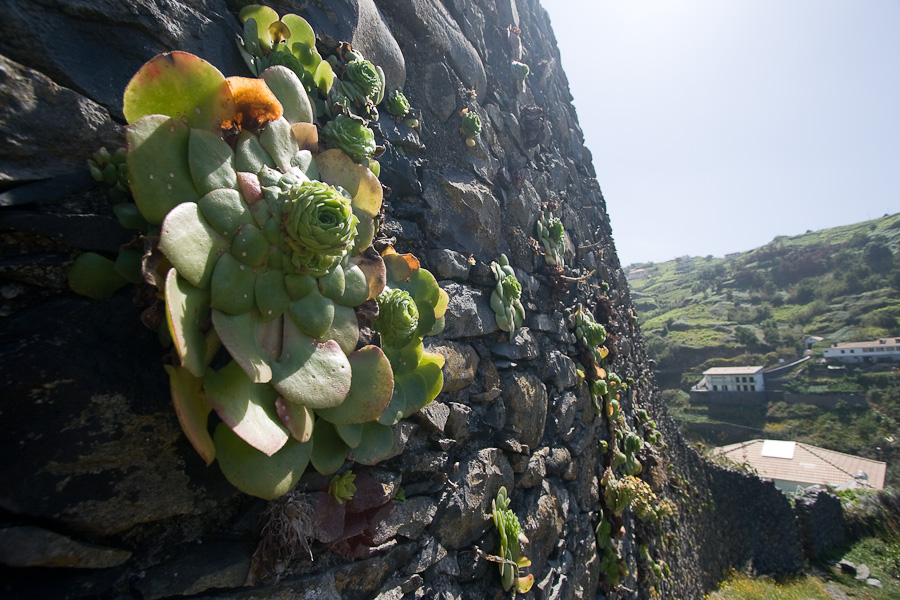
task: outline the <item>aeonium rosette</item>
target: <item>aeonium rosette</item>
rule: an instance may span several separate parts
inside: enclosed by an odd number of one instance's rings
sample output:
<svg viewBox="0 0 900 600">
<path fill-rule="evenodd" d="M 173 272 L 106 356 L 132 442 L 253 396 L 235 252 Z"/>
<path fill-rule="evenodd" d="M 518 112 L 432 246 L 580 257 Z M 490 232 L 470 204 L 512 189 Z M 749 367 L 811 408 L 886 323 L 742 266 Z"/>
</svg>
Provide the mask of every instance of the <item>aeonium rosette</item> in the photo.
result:
<svg viewBox="0 0 900 600">
<path fill-rule="evenodd" d="M 361 163 L 371 158 L 377 149 L 373 132 L 360 119 L 344 115 L 338 115 L 326 124 L 322 130 L 329 147 L 337 148 L 343 151 L 355 162 Z"/>
<path fill-rule="evenodd" d="M 400 289 L 385 289 L 377 299 L 379 307 L 379 315 L 373 323 L 373 327 L 381 334 L 384 346 L 399 347 L 408 342 L 418 326 L 419 318 L 419 312 L 413 298 L 407 291 Z"/>
<path fill-rule="evenodd" d="M 376 102 L 383 89 L 383 82 L 376 68 L 370 61 L 360 58 L 349 62 L 345 73 L 342 78 L 342 91 L 354 101 L 362 104 L 369 100 Z"/>
<path fill-rule="evenodd" d="M 521 285 L 513 274 L 504 277 L 501 283 L 505 297 L 513 301 L 519 299 L 521 295 Z"/>
<path fill-rule="evenodd" d="M 351 202 L 335 188 L 319 181 L 306 181 L 288 189 L 282 208 L 283 218 L 282 228 L 285 234 L 285 240 L 292 251 L 291 262 L 297 270 L 318 277 L 323 276 L 342 260 L 355 238 L 358 219 L 353 213 Z"/>
</svg>

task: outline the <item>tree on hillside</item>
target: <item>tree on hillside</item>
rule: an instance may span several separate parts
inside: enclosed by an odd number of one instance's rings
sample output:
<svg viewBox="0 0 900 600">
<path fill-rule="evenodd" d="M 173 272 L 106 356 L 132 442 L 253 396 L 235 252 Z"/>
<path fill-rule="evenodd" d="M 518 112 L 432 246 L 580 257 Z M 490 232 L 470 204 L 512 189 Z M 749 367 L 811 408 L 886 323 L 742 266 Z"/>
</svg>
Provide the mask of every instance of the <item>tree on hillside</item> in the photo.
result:
<svg viewBox="0 0 900 600">
<path fill-rule="evenodd" d="M 863 254 L 863 260 L 870 269 L 875 272 L 884 273 L 890 270 L 893 266 L 894 255 L 892 251 L 883 238 L 879 237 L 874 239 L 866 245 Z"/>
<path fill-rule="evenodd" d="M 755 332 L 750 328 L 742 326 L 735 327 L 735 340 L 740 344 L 749 347 L 755 347 L 760 343 Z"/>
</svg>

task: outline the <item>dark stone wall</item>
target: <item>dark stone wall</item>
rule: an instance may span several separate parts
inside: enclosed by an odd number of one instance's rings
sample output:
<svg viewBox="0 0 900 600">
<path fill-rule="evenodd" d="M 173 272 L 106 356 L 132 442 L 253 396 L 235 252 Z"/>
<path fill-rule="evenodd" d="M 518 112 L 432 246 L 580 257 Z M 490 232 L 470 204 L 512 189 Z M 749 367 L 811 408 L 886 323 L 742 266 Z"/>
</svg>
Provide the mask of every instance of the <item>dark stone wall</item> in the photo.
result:
<svg viewBox="0 0 900 600">
<path fill-rule="evenodd" d="M 407 502 L 386 504 L 375 516 L 358 506 L 376 551 L 360 556 L 316 543 L 309 552 L 281 541 L 328 480 L 311 474 L 285 499 L 268 503 L 239 494 L 214 467 L 206 468 L 180 432 L 170 401 L 160 342 L 140 321 L 153 322 L 147 289 L 128 287 L 102 303 L 73 295 L 65 284 L 66 267 L 84 249 L 112 253 L 130 240 L 85 171 L 85 159 L 101 145 L 122 144 L 121 93 L 132 74 L 155 53 L 176 49 L 194 52 L 228 75 L 247 75 L 234 44 L 240 3 L 211 0 L 107 1 L 9 0 L 0 27 L 0 129 L 6 142 L 0 152 L 0 361 L 2 365 L 0 500 L 0 588 L 4 597 L 109 598 L 492 598 L 501 590 L 497 569 L 481 552 L 493 553 L 497 540 L 489 518 L 490 502 L 505 485 L 530 543 L 527 548 L 536 582 L 527 598 L 699 597 L 726 567 L 751 565 L 763 573 L 793 570 L 803 560 L 788 501 L 769 484 L 704 464 L 683 442 L 660 402 L 612 239 L 609 219 L 575 112 L 548 17 L 536 0 L 339 0 L 272 3 L 280 13 L 296 11 L 308 19 L 326 48 L 346 39 L 384 67 L 391 85 L 402 85 L 423 123 L 418 131 L 381 119 L 382 181 L 391 188 L 384 229 L 401 251 L 414 252 L 451 295 L 446 330 L 428 343 L 447 357 L 444 393 L 422 413 L 396 427 L 397 455 L 374 468 L 353 467 L 388 490 L 405 489 Z M 610 433 L 575 374 L 578 352 L 569 319 L 577 302 L 586 306 L 609 331 L 609 369 L 635 382 L 621 404 L 631 427 L 641 406 L 655 418 L 669 447 L 642 453 L 643 476 L 658 496 L 674 499 L 680 512 L 660 534 L 626 515 L 622 546 L 629 572 L 618 593 L 602 585 L 594 535 L 604 461 L 596 445 Z M 523 283 L 526 325 L 512 340 L 497 328 L 487 301 L 494 283 L 488 264 L 504 251 Z M 568 232 L 566 280 L 547 270 L 531 236 L 543 203 L 553 207 Z M 526 93 L 517 92 L 510 69 L 509 25 L 520 29 L 524 61 L 532 66 Z M 457 130 L 463 107 L 479 113 L 485 128 L 476 147 L 468 148 Z M 654 581 L 637 556 L 643 542 L 671 566 L 671 578 Z"/>
</svg>

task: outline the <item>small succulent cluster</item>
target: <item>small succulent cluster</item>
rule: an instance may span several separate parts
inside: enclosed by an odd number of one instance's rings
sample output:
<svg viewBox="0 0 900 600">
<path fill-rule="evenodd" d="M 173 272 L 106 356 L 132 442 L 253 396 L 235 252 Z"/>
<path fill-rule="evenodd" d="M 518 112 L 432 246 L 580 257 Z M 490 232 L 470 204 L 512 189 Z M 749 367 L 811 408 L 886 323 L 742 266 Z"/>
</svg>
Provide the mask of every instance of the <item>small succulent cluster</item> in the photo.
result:
<svg viewBox="0 0 900 600">
<path fill-rule="evenodd" d="M 311 28 L 296 14 L 280 18 L 269 8 L 254 6 L 243 9 L 244 39 L 238 43 L 257 79 L 223 76 L 214 66 L 191 54 L 177 51 L 159 55 L 140 68 L 123 94 L 128 149 L 125 158 L 134 203 L 122 203 L 140 216 L 147 242 L 157 239 L 163 261 L 141 261 L 140 254 L 123 252 L 119 262 L 88 254 L 78 258 L 70 273 L 70 285 L 81 293 L 101 298 L 128 281 L 156 281 L 165 303 L 167 331 L 174 345 L 174 364 L 167 366 L 175 409 L 186 436 L 208 465 L 216 459 L 227 480 L 246 493 L 268 499 L 280 496 L 293 487 L 309 464 L 323 475 L 337 472 L 348 457 L 362 464 L 374 464 L 388 454 L 393 444 L 392 425 L 428 404 L 442 390 L 442 356 L 424 352 L 422 337 L 440 332 L 449 297 L 411 255 L 398 255 L 390 246 L 381 256 L 371 247 L 384 192 L 370 161 L 354 152 L 362 142 L 341 139 L 362 137 L 367 148 L 374 148 L 374 137 L 361 119 L 340 113 L 325 124 L 330 149 L 318 153 L 316 112 L 308 96 L 331 88 L 331 64 L 317 56 Z M 380 101 L 384 79 L 375 68 L 377 94 L 359 82 L 372 74 L 364 64 L 341 73 L 352 85 L 341 85 L 342 93 Z M 385 347 L 360 342 L 360 330 L 368 326 L 380 305 L 385 312 L 375 323 Z M 415 315 L 415 324 L 402 334 L 403 318 L 387 298 L 404 293 L 406 316 Z M 333 492 L 346 499 L 352 494 L 352 475 L 339 479 Z M 219 420 L 211 436 L 207 425 L 213 410 Z"/>
<path fill-rule="evenodd" d="M 517 60 L 513 60 L 511 63 L 511 68 L 513 75 L 513 79 L 515 80 L 518 91 L 523 92 L 526 90 L 526 79 L 530 72 L 530 67 L 526 64 Z"/>
<path fill-rule="evenodd" d="M 323 59 L 316 49 L 315 35 L 307 22 L 296 14 L 287 14 L 281 17 L 270 7 L 251 5 L 242 9 L 239 16 L 244 26 L 243 37 L 238 37 L 238 47 L 253 75 L 261 76 L 271 65 L 284 65 L 296 74 L 307 91 L 310 109 L 315 117 L 327 119 L 322 128 L 322 135 L 328 147 L 341 149 L 356 162 L 367 166 L 378 176 L 380 168 L 375 158 L 384 150 L 376 145 L 370 123 L 378 118 L 377 104 L 384 102 L 389 113 L 402 118 L 410 114 L 410 104 L 398 89 L 387 95 L 385 75 L 381 67 L 376 65 L 345 43 L 340 45 L 336 54 Z M 409 116 L 405 121 L 411 127 L 419 126 L 416 118 Z"/>
<path fill-rule="evenodd" d="M 662 436 L 662 433 L 658 430 L 656 422 L 650 418 L 646 409 L 638 409 L 636 412 L 638 422 L 644 429 L 644 436 L 647 442 L 658 447 L 663 447 L 665 443 Z"/>
<path fill-rule="evenodd" d="M 101 191 L 115 204 L 127 201 L 130 197 L 127 168 L 125 161 L 126 155 L 125 148 L 120 148 L 111 154 L 105 147 L 101 147 L 87 162 L 89 170 L 94 180 L 100 183 Z"/>
<path fill-rule="evenodd" d="M 460 133 L 464 136 L 467 146 L 474 147 L 476 144 L 475 138 L 480 134 L 482 126 L 481 119 L 477 113 L 464 107 L 460 113 Z"/>
<path fill-rule="evenodd" d="M 408 98 L 403 94 L 402 89 L 398 88 L 389 93 L 384 101 L 384 105 L 389 114 L 399 119 L 402 119 L 405 124 L 413 128 L 418 127 L 419 121 L 413 114 Z"/>
<path fill-rule="evenodd" d="M 563 225 L 560 219 L 554 216 L 550 210 L 546 209 L 536 224 L 536 233 L 538 241 L 543 245 L 545 253 L 544 255 L 546 263 L 561 268 L 565 267 L 564 257 L 565 251 L 565 233 Z M 602 344 L 601 340 L 597 345 Z"/>
<path fill-rule="evenodd" d="M 586 348 L 590 354 L 595 364 L 599 366 L 608 354 L 608 350 L 601 345 L 606 341 L 607 334 L 604 327 L 595 321 L 591 314 L 579 305 L 575 313 L 575 333 L 577 338 Z"/>
<path fill-rule="evenodd" d="M 524 308 L 520 300 L 521 292 L 521 286 L 505 254 L 501 254 L 498 261 L 491 262 L 491 268 L 498 281 L 491 295 L 490 303 L 495 315 L 498 326 L 509 333 L 511 339 L 516 329 L 522 326 L 525 317 Z"/>
<path fill-rule="evenodd" d="M 601 508 L 598 525 L 595 530 L 595 534 L 598 550 L 602 555 L 600 562 L 600 570 L 604 579 L 610 586 L 615 587 L 619 584 L 620 577 L 627 577 L 629 572 L 615 541 L 624 535 L 625 529 L 613 515 L 607 515 Z M 614 520 L 618 525 L 614 531 Z"/>
<path fill-rule="evenodd" d="M 408 100 L 401 89 L 396 89 L 389 94 L 385 103 L 385 106 L 389 114 L 396 117 L 405 117 L 410 111 L 410 105 Z"/>
<path fill-rule="evenodd" d="M 523 577 L 518 576 L 519 569 L 530 566 L 531 561 L 521 554 L 521 544 L 529 542 L 522 532 L 518 518 L 513 511 L 509 509 L 509 500 L 505 486 L 501 487 L 495 500 L 492 501 L 492 513 L 493 521 L 499 535 L 498 559 L 502 585 L 504 592 L 515 588 L 514 592 L 525 593 L 530 590 L 534 582 L 533 573 Z"/>
<path fill-rule="evenodd" d="M 596 529 L 598 552 L 602 553 L 600 568 L 607 587 L 616 588 L 622 579 L 630 574 L 621 552 L 621 544 L 617 541 L 626 534 L 623 517 L 624 510 L 630 510 L 643 522 L 658 525 L 662 518 L 675 514 L 675 506 L 670 499 L 659 500 L 647 483 L 637 477 L 644 471 L 638 455 L 646 449 L 644 438 L 629 428 L 621 405 L 622 394 L 635 385 L 632 377 L 624 381 L 615 373 L 606 369 L 604 362 L 608 354 L 603 345 L 607 336 L 605 328 L 579 305 L 575 311 L 574 324 L 577 338 L 588 352 L 592 368 L 581 367 L 578 371 L 581 380 L 589 380 L 589 389 L 597 412 L 608 420 L 610 438 L 598 441 L 600 454 L 609 456 L 609 465 L 601 478 L 602 504 Z M 644 408 L 636 411 L 638 425 L 646 431 L 647 443 L 662 443 L 661 436 Z M 668 568 L 663 561 L 655 562 L 648 558 L 644 560 L 653 573 L 666 573 Z"/>
<path fill-rule="evenodd" d="M 621 414 L 620 403 L 621 393 L 627 389 L 627 384 L 623 382 L 617 374 L 596 366 L 595 371 L 598 377 L 590 382 L 590 392 L 597 412 L 606 416 L 614 428 L 625 422 Z"/>
<path fill-rule="evenodd" d="M 334 477 L 330 482 L 328 488 L 328 493 L 340 504 L 352 499 L 357 489 L 354 483 L 356 475 L 348 470 L 342 474 Z"/>
<path fill-rule="evenodd" d="M 241 10 L 239 18 L 243 25 L 243 36 L 238 36 L 237 41 L 238 48 L 244 60 L 254 76 L 258 77 L 271 66 L 280 65 L 287 67 L 296 74 L 310 94 L 316 89 L 326 94 L 331 88 L 335 77 L 331 64 L 322 58 L 316 49 L 315 35 L 308 23 L 300 16 L 293 14 L 287 14 L 281 17 L 271 8 L 260 5 L 248 5 Z M 313 101 L 318 100 L 313 96 Z"/>
<path fill-rule="evenodd" d="M 671 575 L 671 571 L 667 563 L 662 560 L 654 561 L 650 554 L 649 548 L 644 544 L 639 545 L 639 554 L 640 560 L 646 563 L 657 580 L 669 577 Z"/>
</svg>

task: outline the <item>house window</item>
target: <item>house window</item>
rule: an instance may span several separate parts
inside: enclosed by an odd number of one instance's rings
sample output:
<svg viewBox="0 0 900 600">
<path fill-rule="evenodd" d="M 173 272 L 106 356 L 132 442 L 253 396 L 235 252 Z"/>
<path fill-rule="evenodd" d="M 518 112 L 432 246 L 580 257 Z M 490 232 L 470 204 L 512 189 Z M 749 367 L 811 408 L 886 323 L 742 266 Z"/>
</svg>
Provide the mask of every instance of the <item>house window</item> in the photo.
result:
<svg viewBox="0 0 900 600">
<path fill-rule="evenodd" d="M 756 389 L 755 385 L 751 385 L 750 387 L 750 391 L 755 392 L 756 390 Z"/>
<path fill-rule="evenodd" d="M 713 385 L 713 391 L 718 391 L 718 385 Z"/>
<path fill-rule="evenodd" d="M 723 391 L 728 391 L 728 386 L 726 385 L 723 386 Z"/>
<path fill-rule="evenodd" d="M 840 352 L 842 353 L 840 354 L 845 354 L 845 350 L 842 349 Z"/>
</svg>

